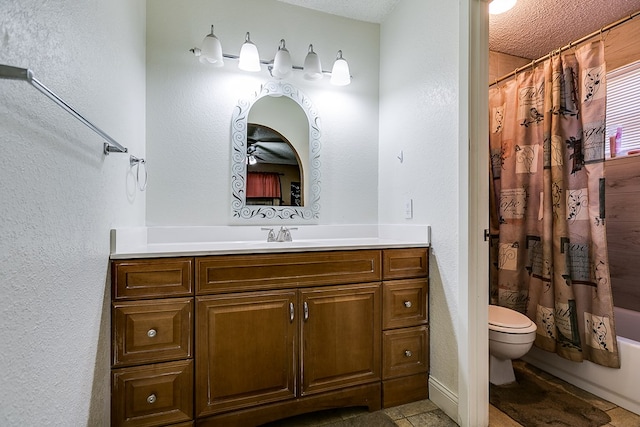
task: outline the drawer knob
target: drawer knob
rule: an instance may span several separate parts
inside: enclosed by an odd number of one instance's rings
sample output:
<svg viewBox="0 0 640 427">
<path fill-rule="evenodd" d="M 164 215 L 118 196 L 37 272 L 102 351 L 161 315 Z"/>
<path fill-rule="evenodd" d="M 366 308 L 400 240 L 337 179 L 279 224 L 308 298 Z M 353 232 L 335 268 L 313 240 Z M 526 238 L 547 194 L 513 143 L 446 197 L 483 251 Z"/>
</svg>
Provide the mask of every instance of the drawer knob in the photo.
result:
<svg viewBox="0 0 640 427">
<path fill-rule="evenodd" d="M 412 305 L 411 301 L 406 301 L 405 300 L 404 305 L 407 308 L 411 308 L 412 306 Z"/>
<path fill-rule="evenodd" d="M 147 336 L 150 338 L 152 338 L 156 336 L 157 335 L 157 331 L 154 329 L 150 329 L 149 331 L 148 329 Z"/>
<path fill-rule="evenodd" d="M 409 358 L 410 357 L 412 357 L 412 352 L 409 350 L 405 350 L 404 355 Z"/>
<path fill-rule="evenodd" d="M 152 404 L 156 402 L 157 398 L 155 394 L 152 394 L 147 397 L 147 402 L 150 404 Z"/>
</svg>

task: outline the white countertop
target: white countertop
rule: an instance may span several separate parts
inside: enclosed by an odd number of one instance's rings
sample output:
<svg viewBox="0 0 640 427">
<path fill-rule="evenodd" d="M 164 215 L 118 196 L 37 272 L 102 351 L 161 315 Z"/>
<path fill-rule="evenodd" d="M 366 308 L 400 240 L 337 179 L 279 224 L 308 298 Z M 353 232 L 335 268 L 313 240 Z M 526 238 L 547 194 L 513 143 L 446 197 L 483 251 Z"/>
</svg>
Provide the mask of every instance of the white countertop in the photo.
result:
<svg viewBox="0 0 640 427">
<path fill-rule="evenodd" d="M 276 234 L 280 227 L 240 226 L 182 227 L 143 227 L 119 228 L 111 231 L 111 259 L 118 259 L 236 254 L 369 249 L 425 247 L 430 245 L 430 227 L 426 225 L 321 225 L 309 226 L 290 226 L 293 242 L 266 242 L 268 231 L 261 228 L 273 228 Z"/>
</svg>

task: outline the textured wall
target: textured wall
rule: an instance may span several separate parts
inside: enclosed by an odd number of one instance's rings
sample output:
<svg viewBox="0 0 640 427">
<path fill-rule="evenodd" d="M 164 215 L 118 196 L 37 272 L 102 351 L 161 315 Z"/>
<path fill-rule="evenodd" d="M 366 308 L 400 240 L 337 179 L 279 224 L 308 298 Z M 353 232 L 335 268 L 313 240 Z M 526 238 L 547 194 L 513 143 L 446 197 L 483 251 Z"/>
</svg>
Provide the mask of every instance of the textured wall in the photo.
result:
<svg viewBox="0 0 640 427">
<path fill-rule="evenodd" d="M 246 31 L 250 31 L 252 40 L 258 47 L 262 59 L 272 59 L 281 38 L 285 39 L 295 65 L 302 65 L 310 42 L 321 59 L 325 70 L 330 70 L 339 48 L 350 65 L 353 83 L 345 87 L 333 87 L 326 76 L 322 82 L 307 82 L 297 72 L 290 81 L 311 99 L 318 111 L 322 126 L 321 183 L 322 190 L 320 224 L 377 223 L 377 190 L 379 26 L 313 11 L 273 0 L 192 0 L 185 2 L 170 0 L 148 1 L 147 27 L 147 142 L 150 176 L 147 204 L 147 225 L 224 225 L 230 223 L 230 137 L 232 112 L 239 99 L 248 97 L 270 78 L 266 69 L 259 73 L 248 73 L 237 70 L 237 61 L 227 60 L 223 68 L 211 68 L 202 64 L 187 50 L 199 45 L 213 23 L 225 53 L 238 55 Z"/>
<path fill-rule="evenodd" d="M 25 82 L 0 80 L 0 323 L 0 426 L 88 426 L 109 425 L 109 293 L 107 283 L 110 227 L 144 224 L 144 195 L 132 191 L 127 154 L 103 155 L 101 139 Z M 144 55 L 144 2 L 130 0 L 90 1 L 38 0 L 3 0 L 0 4 L 0 63 L 33 69 L 37 78 L 100 127 L 138 156 L 144 156 Z"/>
<path fill-rule="evenodd" d="M 414 0 L 403 0 L 381 26 L 381 83 L 380 96 L 379 223 L 423 223 L 432 225 L 432 255 L 430 261 L 430 305 L 431 375 L 455 394 L 458 390 L 457 367 L 457 326 L 461 315 L 458 311 L 459 275 L 460 262 L 458 258 L 460 222 L 467 219 L 458 217 L 460 193 L 466 184 L 458 182 L 460 126 L 467 126 L 458 122 L 459 98 L 459 19 L 457 6 L 449 2 Z M 404 219 L 403 205 L 406 198 L 413 198 L 414 216 L 411 220 Z M 403 163 L 397 158 L 402 150 Z"/>
</svg>

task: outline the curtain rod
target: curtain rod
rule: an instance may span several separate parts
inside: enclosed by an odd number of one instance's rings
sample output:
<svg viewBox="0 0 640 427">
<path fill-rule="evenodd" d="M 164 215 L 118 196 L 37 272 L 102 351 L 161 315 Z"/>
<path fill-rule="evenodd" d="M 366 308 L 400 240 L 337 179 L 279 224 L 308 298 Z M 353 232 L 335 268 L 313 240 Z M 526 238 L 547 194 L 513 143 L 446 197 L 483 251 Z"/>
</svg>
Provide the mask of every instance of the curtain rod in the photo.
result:
<svg viewBox="0 0 640 427">
<path fill-rule="evenodd" d="M 57 104 L 104 139 L 103 151 L 106 156 L 112 152 L 123 153 L 127 153 L 128 149 L 120 144 L 107 134 L 91 122 L 85 118 L 72 107 L 41 83 L 33 76 L 33 72 L 29 69 L 20 68 L 12 66 L 0 64 L 0 79 L 19 80 L 26 81 Z M 136 162 L 143 159 L 134 158 Z"/>
<path fill-rule="evenodd" d="M 513 71 L 495 80 L 495 82 L 489 84 L 490 87 L 519 73 L 527 68 L 535 66 L 538 63 L 550 58 L 553 55 L 559 54 L 588 40 L 597 35 L 610 30 L 618 26 L 631 20 L 640 15 L 640 10 L 617 21 L 589 34 L 554 51 L 542 57 L 532 61 L 530 64 L 517 68 Z"/>
</svg>

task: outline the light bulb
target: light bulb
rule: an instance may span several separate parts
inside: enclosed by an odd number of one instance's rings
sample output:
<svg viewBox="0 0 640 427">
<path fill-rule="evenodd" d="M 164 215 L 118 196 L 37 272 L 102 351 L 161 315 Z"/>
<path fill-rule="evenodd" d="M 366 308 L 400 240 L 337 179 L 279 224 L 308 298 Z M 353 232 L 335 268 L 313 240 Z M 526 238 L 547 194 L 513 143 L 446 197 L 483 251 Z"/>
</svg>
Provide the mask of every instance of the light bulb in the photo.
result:
<svg viewBox="0 0 640 427">
<path fill-rule="evenodd" d="M 494 15 L 503 13 L 511 9 L 515 5 L 517 0 L 493 0 L 489 6 L 489 13 Z"/>
<path fill-rule="evenodd" d="M 239 63 L 238 67 L 243 70 L 246 71 L 256 72 L 261 70 L 259 56 L 257 48 L 255 44 L 251 42 L 250 37 L 250 33 L 246 32 L 245 41 L 243 44 L 240 52 Z"/>
<path fill-rule="evenodd" d="M 289 52 L 286 48 L 284 39 L 280 40 L 280 45 L 275 55 L 273 67 L 272 71 L 272 75 L 277 78 L 280 79 L 284 78 L 290 75 L 292 71 L 292 62 L 291 57 Z"/>
<path fill-rule="evenodd" d="M 313 51 L 313 45 L 310 43 L 308 53 L 304 62 L 304 78 L 308 80 L 318 80 L 323 77 L 321 64 L 319 56 Z"/>
<path fill-rule="evenodd" d="M 339 86 L 350 85 L 351 79 L 348 63 L 342 56 L 342 52 L 340 49 L 337 54 L 337 58 L 333 65 L 331 79 L 331 83 L 335 85 Z"/>
<path fill-rule="evenodd" d="M 200 55 L 200 60 L 201 62 L 210 64 L 216 67 L 220 67 L 224 64 L 221 44 L 218 38 L 214 34 L 214 27 L 215 26 L 211 25 L 211 33 L 206 36 L 203 40 Z"/>
</svg>

